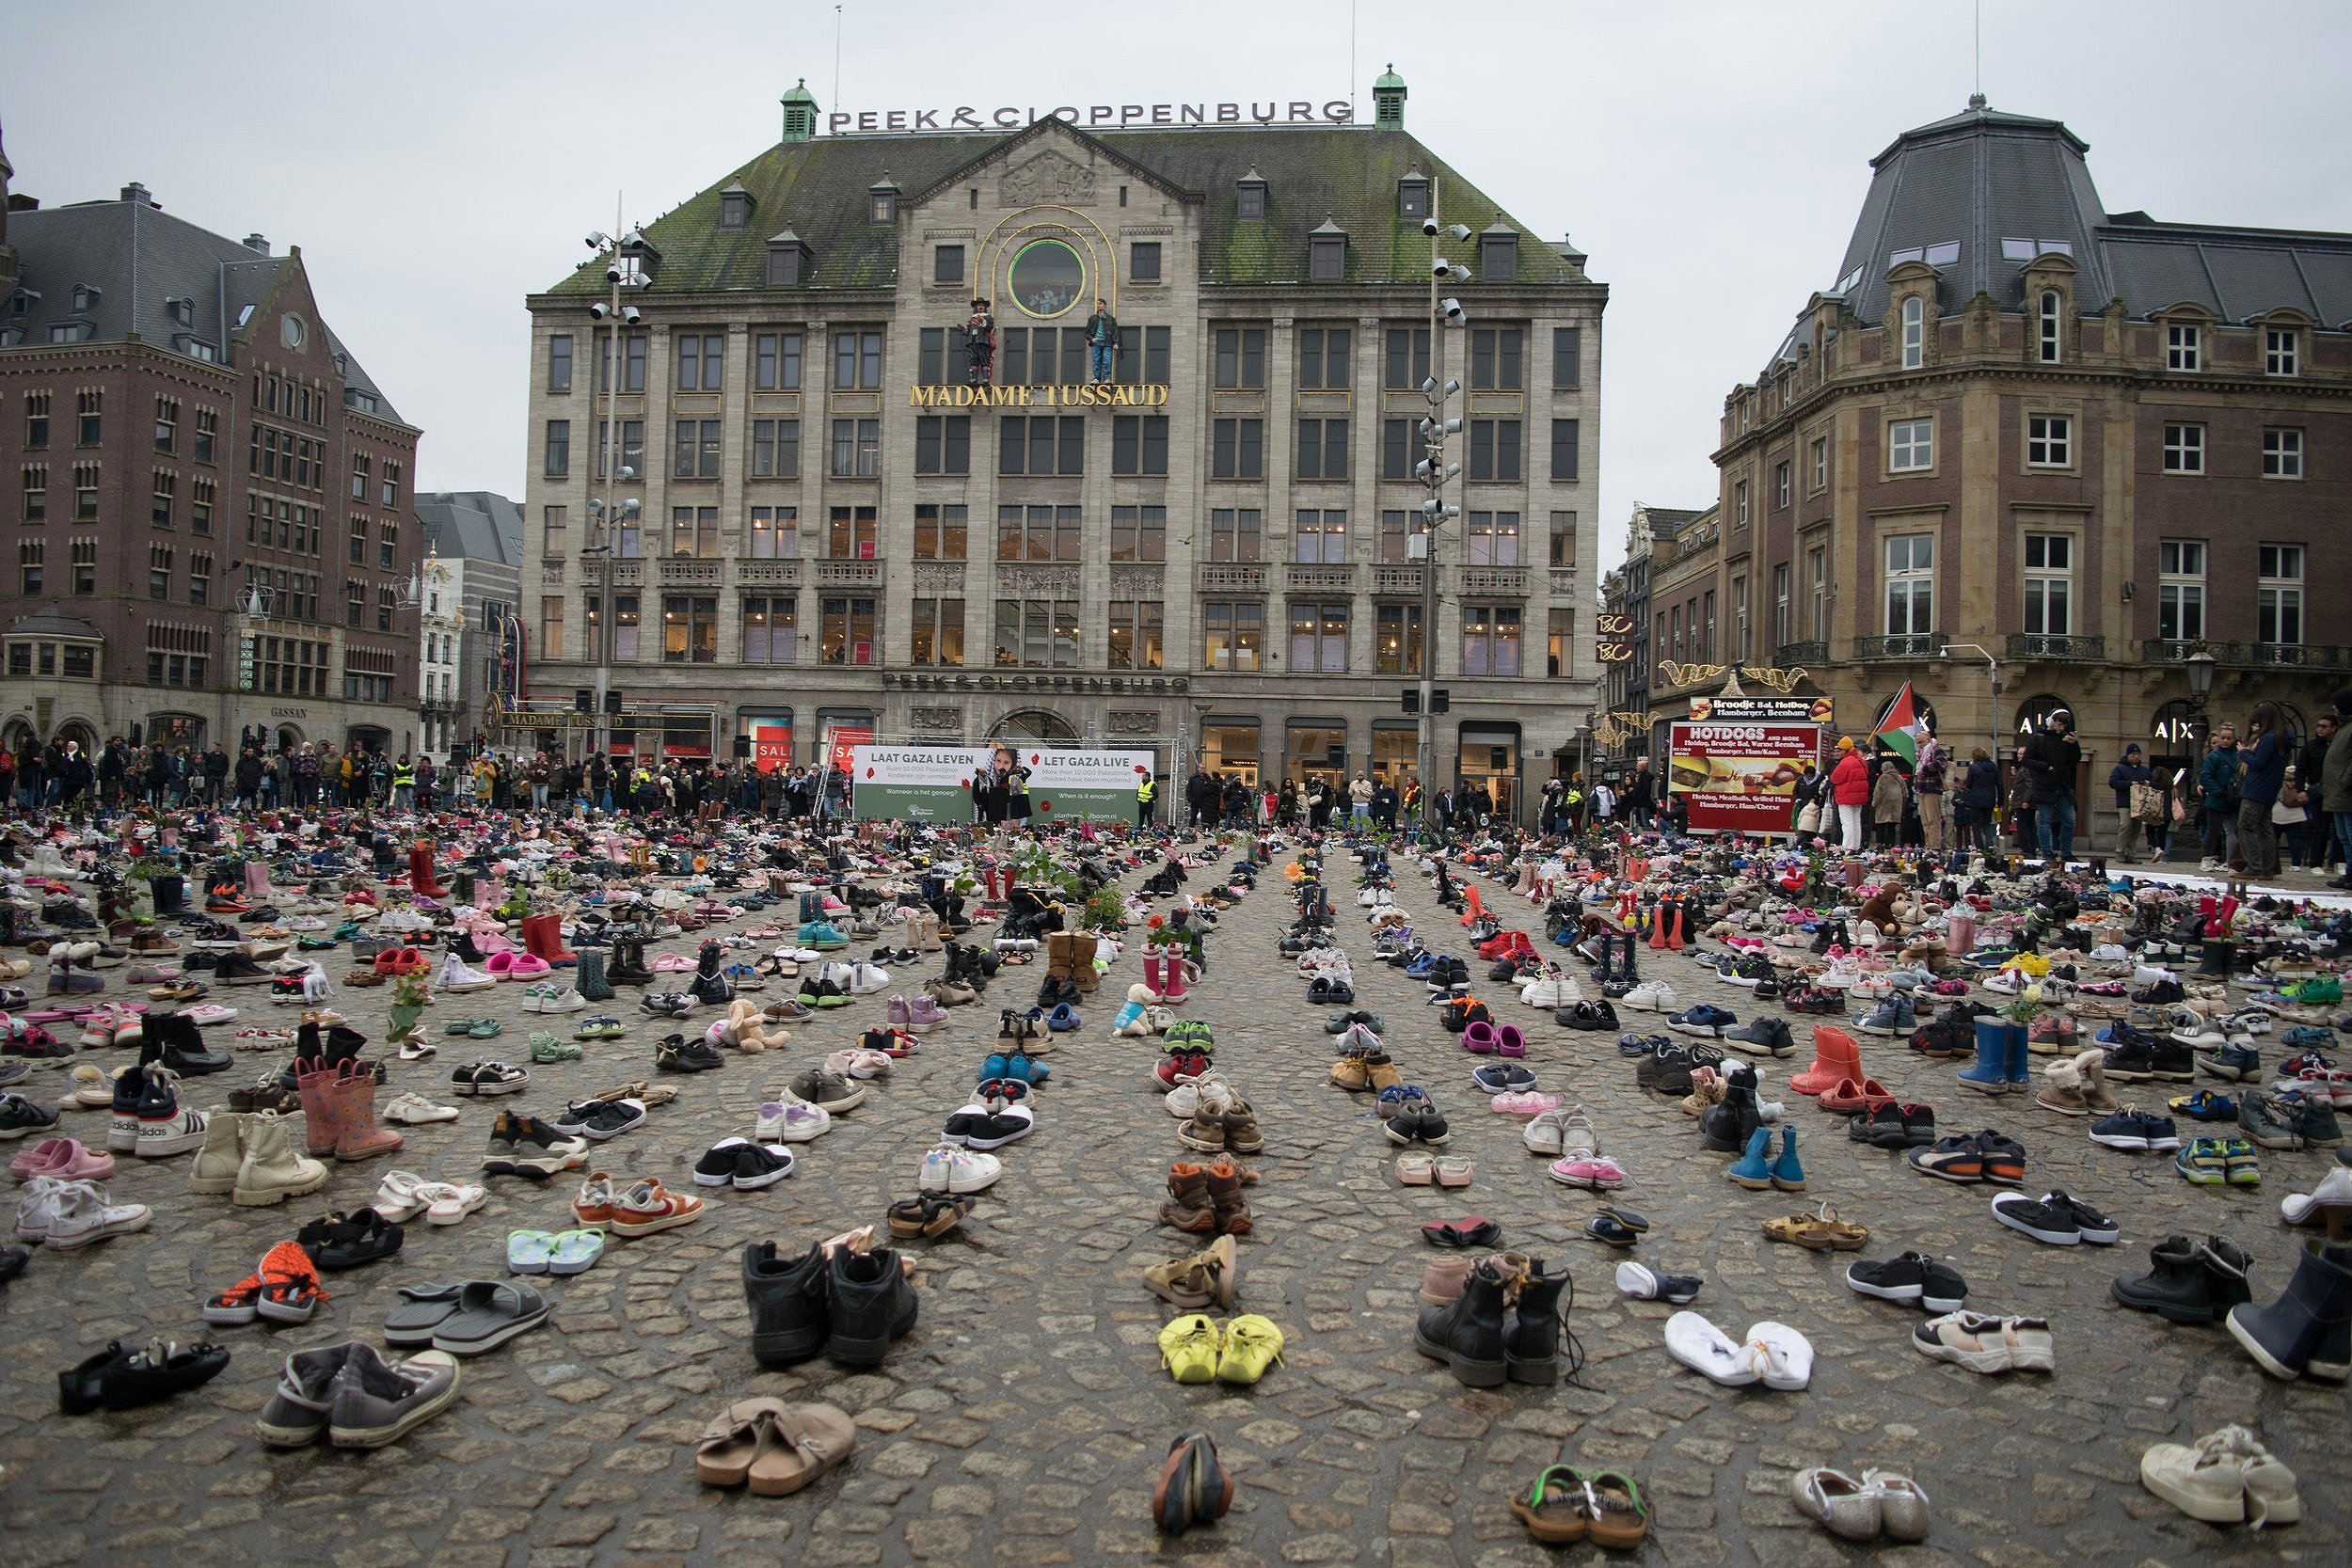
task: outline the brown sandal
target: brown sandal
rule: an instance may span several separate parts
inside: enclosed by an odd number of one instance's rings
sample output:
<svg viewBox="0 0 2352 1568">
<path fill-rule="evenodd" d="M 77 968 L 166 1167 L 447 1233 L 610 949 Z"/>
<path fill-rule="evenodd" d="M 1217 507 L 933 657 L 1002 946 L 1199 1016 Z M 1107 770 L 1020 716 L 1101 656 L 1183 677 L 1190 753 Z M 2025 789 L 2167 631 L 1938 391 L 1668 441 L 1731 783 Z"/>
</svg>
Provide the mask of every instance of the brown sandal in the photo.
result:
<svg viewBox="0 0 2352 1568">
<path fill-rule="evenodd" d="M 1858 1251 L 1867 1244 L 1870 1233 L 1866 1227 L 1838 1219 L 1833 1206 L 1825 1200 L 1812 1215 L 1797 1214 L 1765 1220 L 1760 1227 L 1769 1239 L 1789 1243 L 1815 1251 Z"/>
</svg>

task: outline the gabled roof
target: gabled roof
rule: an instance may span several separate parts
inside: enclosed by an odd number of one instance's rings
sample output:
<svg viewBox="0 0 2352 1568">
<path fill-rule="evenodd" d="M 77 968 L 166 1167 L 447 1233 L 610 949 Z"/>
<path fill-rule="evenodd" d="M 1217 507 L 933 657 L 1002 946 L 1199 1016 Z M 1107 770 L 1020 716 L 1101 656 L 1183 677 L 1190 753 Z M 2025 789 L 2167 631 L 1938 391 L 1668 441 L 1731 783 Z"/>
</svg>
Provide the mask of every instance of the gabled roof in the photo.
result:
<svg viewBox="0 0 2352 1568">
<path fill-rule="evenodd" d="M 20 285 L 40 295 L 24 316 L 16 316 L 0 301 L 0 325 L 22 324 L 24 347 L 46 346 L 51 326 L 80 320 L 91 324 L 95 341 L 122 341 L 134 334 L 153 347 L 173 352 L 183 336 L 210 344 L 224 359 L 245 311 L 266 298 L 287 267 L 297 264 L 293 254 L 267 255 L 167 213 L 135 187 L 119 198 L 11 213 L 8 231 L 19 261 Z M 346 384 L 376 395 L 382 418 L 399 420 L 380 389 L 329 329 L 333 350 L 344 355 Z M 72 308 L 76 284 L 99 291 L 90 309 L 78 313 Z M 191 300 L 193 320 L 184 326 L 173 318 L 167 301 Z"/>
<path fill-rule="evenodd" d="M 1073 158 L 1094 150 L 1136 179 L 1201 208 L 1201 281 L 1212 284 L 1305 283 L 1309 276 L 1309 234 L 1328 217 L 1349 232 L 1346 283 L 1426 281 L 1428 245 L 1418 221 L 1398 216 L 1397 182 L 1414 164 L 1438 184 L 1442 217 L 1481 230 L 1496 224 L 1534 233 L 1422 143 L 1402 131 L 1332 125 L 1081 132 L 1059 121 L 1041 121 L 1018 133 L 818 137 L 772 147 L 644 228 L 664 257 L 649 290 L 653 294 L 764 287 L 766 244 L 757 232 L 718 227 L 720 191 L 739 181 L 770 225 L 791 228 L 812 249 L 809 284 L 822 288 L 889 288 L 898 280 L 898 227 L 869 222 L 867 189 L 886 169 L 905 191 L 923 193 L 901 203 L 909 212 L 995 160 L 1058 143 Z M 1581 281 L 1581 275 L 1550 246 L 1522 246 L 1517 281 L 1521 285 Z M 1267 183 L 1265 219 L 1240 220 L 1235 185 L 1253 164 Z M 606 288 L 601 261 L 592 261 L 553 286 L 551 293 L 598 293 Z"/>
<path fill-rule="evenodd" d="M 416 497 L 411 509 L 423 527 L 425 543 L 443 556 L 501 564 L 519 569 L 523 562 L 525 528 L 520 505 L 498 492 L 426 492 Z"/>
</svg>

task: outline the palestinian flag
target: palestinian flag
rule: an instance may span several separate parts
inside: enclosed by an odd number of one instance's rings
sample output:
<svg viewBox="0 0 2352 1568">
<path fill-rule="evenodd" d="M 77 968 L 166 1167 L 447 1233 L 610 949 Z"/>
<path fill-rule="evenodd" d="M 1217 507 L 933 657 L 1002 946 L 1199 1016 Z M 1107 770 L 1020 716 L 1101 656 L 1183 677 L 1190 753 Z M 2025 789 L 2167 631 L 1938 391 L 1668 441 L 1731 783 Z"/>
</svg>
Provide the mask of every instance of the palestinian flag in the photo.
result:
<svg viewBox="0 0 2352 1568">
<path fill-rule="evenodd" d="M 1918 742 L 1928 735 L 1927 726 L 1918 715 L 1916 701 L 1910 682 L 1906 681 L 1890 704 L 1879 726 L 1870 737 L 1901 755 L 1909 766 L 1916 766 Z"/>
</svg>

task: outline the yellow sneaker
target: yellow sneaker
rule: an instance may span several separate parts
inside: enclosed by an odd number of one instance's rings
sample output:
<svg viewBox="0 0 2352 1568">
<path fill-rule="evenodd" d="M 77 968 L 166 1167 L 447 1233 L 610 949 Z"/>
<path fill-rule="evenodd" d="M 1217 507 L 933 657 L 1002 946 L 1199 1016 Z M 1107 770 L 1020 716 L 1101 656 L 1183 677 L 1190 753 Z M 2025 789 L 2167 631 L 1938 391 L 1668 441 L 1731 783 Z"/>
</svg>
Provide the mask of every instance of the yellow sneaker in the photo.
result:
<svg viewBox="0 0 2352 1568">
<path fill-rule="evenodd" d="M 1180 1384 L 1205 1384 L 1216 1380 L 1219 1372 L 1219 1356 L 1223 1337 L 1216 1323 L 1203 1314 L 1182 1315 L 1165 1326 L 1158 1337 L 1164 1365 Z"/>
<path fill-rule="evenodd" d="M 1259 1381 L 1269 1365 L 1280 1362 L 1284 1339 L 1279 1327 L 1262 1315 L 1250 1314 L 1232 1319 L 1226 1326 L 1223 1354 L 1216 1362 L 1215 1375 L 1218 1380 L 1232 1384 L 1253 1384 Z"/>
</svg>

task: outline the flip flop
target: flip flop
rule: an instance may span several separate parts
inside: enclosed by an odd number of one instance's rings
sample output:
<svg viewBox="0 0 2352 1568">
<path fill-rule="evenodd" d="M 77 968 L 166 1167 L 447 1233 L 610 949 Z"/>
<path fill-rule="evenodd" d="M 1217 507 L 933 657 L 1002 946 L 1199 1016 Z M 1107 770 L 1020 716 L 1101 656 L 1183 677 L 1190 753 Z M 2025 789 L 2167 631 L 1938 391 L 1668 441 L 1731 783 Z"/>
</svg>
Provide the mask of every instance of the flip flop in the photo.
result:
<svg viewBox="0 0 2352 1568">
<path fill-rule="evenodd" d="M 395 1308 L 385 1321 L 384 1335 L 389 1343 L 398 1345 L 428 1343 L 436 1329 L 458 1310 L 461 1285 L 426 1284 L 401 1287 L 398 1292 L 406 1304 Z"/>
<path fill-rule="evenodd" d="M 1587 1529 L 1583 1474 L 1572 1466 L 1558 1464 L 1541 1471 L 1524 1494 L 1511 1499 L 1509 1512 L 1524 1525 L 1534 1541 L 1547 1544 L 1569 1544 L 1584 1539 Z"/>
<path fill-rule="evenodd" d="M 550 1259 L 557 1243 L 554 1233 L 538 1230 L 520 1229 L 511 1232 L 508 1240 L 507 1252 L 510 1269 L 516 1273 L 532 1274 L 548 1272 Z"/>
<path fill-rule="evenodd" d="M 576 1228 L 563 1231 L 554 1237 L 554 1246 L 548 1264 L 548 1273 L 560 1275 L 569 1275 L 583 1273 L 600 1259 L 605 1249 L 605 1232 L 600 1228 Z"/>
<path fill-rule="evenodd" d="M 481 1354 L 543 1323 L 552 1313 L 552 1305 L 534 1287 L 500 1281 L 472 1280 L 462 1283 L 454 1310 L 436 1324 L 431 1335 L 434 1348 L 460 1356 Z"/>
<path fill-rule="evenodd" d="M 502 1023 L 494 1018 L 469 1021 L 465 1032 L 469 1037 L 478 1039 L 494 1038 L 502 1033 Z"/>
</svg>

